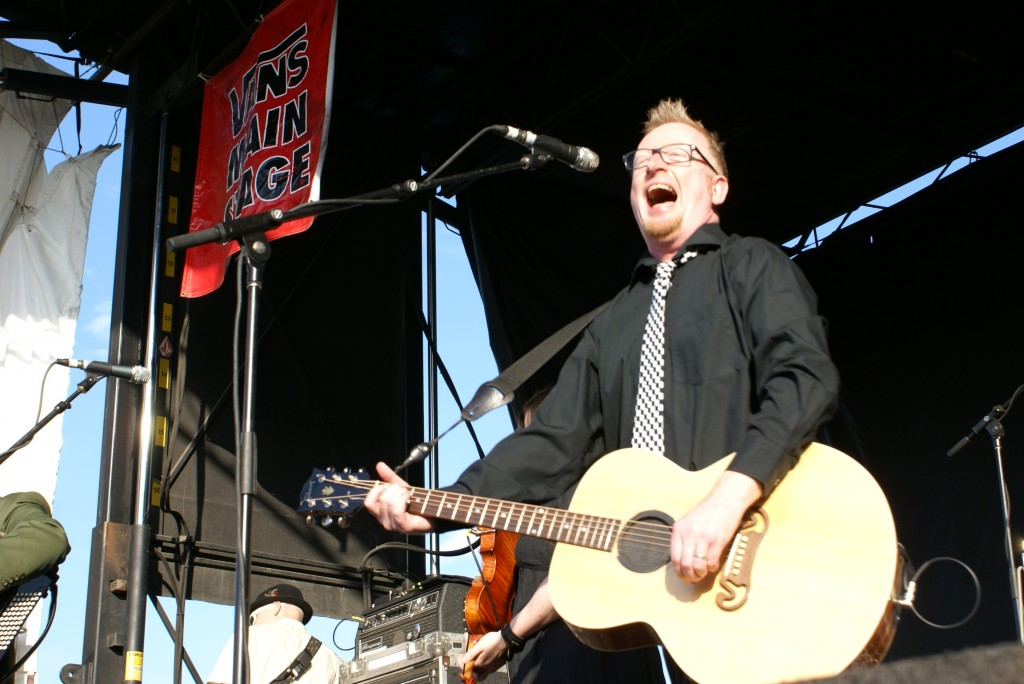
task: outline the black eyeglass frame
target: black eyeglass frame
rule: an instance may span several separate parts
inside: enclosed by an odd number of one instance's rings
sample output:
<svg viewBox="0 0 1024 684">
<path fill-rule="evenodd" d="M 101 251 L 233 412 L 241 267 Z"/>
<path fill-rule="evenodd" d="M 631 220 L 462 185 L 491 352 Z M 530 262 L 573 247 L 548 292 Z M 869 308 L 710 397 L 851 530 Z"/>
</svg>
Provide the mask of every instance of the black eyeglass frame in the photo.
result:
<svg viewBox="0 0 1024 684">
<path fill-rule="evenodd" d="M 645 168 L 650 162 L 638 167 L 633 164 L 636 154 L 641 151 L 647 151 L 651 153 L 651 158 L 653 161 L 654 153 L 660 155 L 666 164 L 672 166 L 687 166 L 694 160 L 704 163 L 717 175 L 720 174 L 702 151 L 695 145 L 690 143 L 673 143 L 657 148 L 640 148 L 631 151 L 623 155 L 622 159 L 628 173 L 632 174 L 636 171 Z M 687 148 L 689 151 L 686 161 L 670 162 L 662 152 L 667 148 L 672 148 L 675 147 Z M 694 157 L 694 152 L 699 153 L 699 157 Z"/>
</svg>

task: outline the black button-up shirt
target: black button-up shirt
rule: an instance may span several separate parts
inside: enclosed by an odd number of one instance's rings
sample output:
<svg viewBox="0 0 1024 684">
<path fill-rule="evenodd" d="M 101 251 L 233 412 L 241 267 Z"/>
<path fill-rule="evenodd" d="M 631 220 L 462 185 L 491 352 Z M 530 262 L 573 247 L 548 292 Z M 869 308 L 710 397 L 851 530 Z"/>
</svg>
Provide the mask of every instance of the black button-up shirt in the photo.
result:
<svg viewBox="0 0 1024 684">
<path fill-rule="evenodd" d="M 828 354 L 825 320 L 817 312 L 816 296 L 800 270 L 777 246 L 759 238 L 728 236 L 715 223 L 702 226 L 675 257 L 695 248 L 701 254 L 676 269 L 666 302 L 665 456 L 689 470 L 700 469 L 736 452 L 729 468 L 755 478 L 769 494 L 795 462 L 802 448 L 812 441 L 819 426 L 834 413 L 838 394 L 838 373 Z M 630 446 L 644 327 L 651 300 L 655 260 L 649 256 L 638 263 L 630 283 L 588 327 L 561 372 L 554 388 L 538 409 L 530 426 L 505 437 L 486 458 L 473 464 L 446 490 L 528 503 L 546 503 L 574 485 L 593 462 L 606 452 Z"/>
</svg>

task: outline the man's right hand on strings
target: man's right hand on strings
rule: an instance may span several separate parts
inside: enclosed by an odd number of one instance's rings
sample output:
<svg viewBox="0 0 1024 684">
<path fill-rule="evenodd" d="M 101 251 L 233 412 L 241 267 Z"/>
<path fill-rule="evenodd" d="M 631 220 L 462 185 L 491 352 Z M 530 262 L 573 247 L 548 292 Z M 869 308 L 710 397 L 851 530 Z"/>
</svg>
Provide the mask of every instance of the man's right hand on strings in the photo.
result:
<svg viewBox="0 0 1024 684">
<path fill-rule="evenodd" d="M 412 534 L 419 534 L 430 532 L 433 527 L 432 522 L 427 518 L 409 513 L 407 510 L 411 492 L 410 486 L 385 463 L 377 462 L 376 469 L 381 481 L 368 494 L 364 502 L 366 509 L 379 520 L 386 530 Z"/>
</svg>

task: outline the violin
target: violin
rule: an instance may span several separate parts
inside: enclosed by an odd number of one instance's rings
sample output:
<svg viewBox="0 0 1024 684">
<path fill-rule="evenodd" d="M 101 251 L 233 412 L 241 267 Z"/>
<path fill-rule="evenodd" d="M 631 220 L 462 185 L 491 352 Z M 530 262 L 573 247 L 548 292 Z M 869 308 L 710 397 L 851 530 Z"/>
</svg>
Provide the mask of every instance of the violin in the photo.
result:
<svg viewBox="0 0 1024 684">
<path fill-rule="evenodd" d="M 512 603 L 515 593 L 515 550 L 519 535 L 510 532 L 475 526 L 470 532 L 480 538 L 481 573 L 474 580 L 465 600 L 465 617 L 468 635 L 466 650 L 471 649 L 486 633 L 499 630 L 512 618 Z M 464 684 L 476 684 L 472 674 L 472 663 L 467 663 L 461 676 Z"/>
</svg>

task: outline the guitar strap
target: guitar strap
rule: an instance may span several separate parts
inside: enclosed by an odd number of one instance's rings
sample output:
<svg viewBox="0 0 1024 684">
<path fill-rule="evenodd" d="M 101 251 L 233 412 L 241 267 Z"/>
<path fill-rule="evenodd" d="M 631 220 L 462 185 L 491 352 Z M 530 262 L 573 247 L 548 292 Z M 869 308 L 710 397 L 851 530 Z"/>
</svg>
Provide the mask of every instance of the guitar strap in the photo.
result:
<svg viewBox="0 0 1024 684">
<path fill-rule="evenodd" d="M 554 333 L 521 357 L 495 378 L 481 385 L 462 413 L 462 419 L 472 421 L 491 410 L 507 403 L 514 397 L 514 391 L 546 363 L 561 349 L 579 334 L 610 302 L 606 302 L 581 316 Z"/>
<path fill-rule="evenodd" d="M 311 635 L 305 647 L 288 666 L 275 678 L 269 684 L 287 684 L 296 680 L 303 676 L 310 668 L 312 659 L 322 644 L 318 639 Z"/>
</svg>

